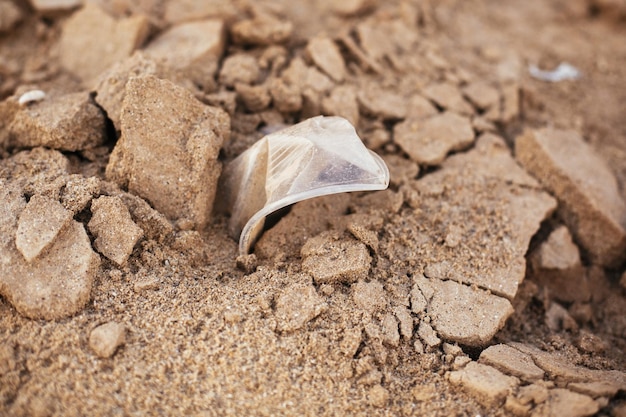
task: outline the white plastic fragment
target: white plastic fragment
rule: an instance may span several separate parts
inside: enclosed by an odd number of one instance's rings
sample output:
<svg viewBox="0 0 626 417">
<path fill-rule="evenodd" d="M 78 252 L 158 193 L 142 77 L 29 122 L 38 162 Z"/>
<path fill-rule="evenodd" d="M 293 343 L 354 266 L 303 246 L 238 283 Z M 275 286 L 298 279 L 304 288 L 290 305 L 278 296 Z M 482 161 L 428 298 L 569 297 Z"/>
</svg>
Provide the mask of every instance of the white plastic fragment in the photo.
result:
<svg viewBox="0 0 626 417">
<path fill-rule="evenodd" d="M 42 100 L 45 98 L 46 94 L 44 91 L 40 90 L 31 90 L 19 96 L 18 103 L 19 105 L 24 106 L 34 102 L 37 102 Z"/>
<path fill-rule="evenodd" d="M 389 171 L 382 158 L 365 147 L 350 123 L 345 118 L 318 116 L 265 136 L 229 164 L 225 169 L 220 181 L 220 193 L 223 197 L 222 204 L 230 214 L 229 231 L 234 238 L 239 239 L 240 254 L 247 254 L 262 231 L 266 216 L 280 209 L 299 201 L 324 195 L 356 191 L 382 190 L 387 188 L 389 181 Z"/>
<path fill-rule="evenodd" d="M 543 81 L 552 82 L 558 82 L 566 80 L 575 80 L 581 77 L 581 72 L 575 67 L 568 63 L 561 63 L 552 71 L 541 70 L 537 66 L 533 65 L 529 65 L 529 72 L 531 76 L 535 78 Z"/>
</svg>

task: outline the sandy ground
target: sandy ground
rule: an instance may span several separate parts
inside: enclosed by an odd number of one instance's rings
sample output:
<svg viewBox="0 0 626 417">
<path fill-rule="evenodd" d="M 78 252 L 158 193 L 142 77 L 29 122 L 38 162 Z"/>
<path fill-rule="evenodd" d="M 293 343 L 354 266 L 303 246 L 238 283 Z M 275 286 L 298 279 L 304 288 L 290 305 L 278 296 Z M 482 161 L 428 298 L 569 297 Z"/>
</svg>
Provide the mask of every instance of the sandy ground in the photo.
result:
<svg viewBox="0 0 626 417">
<path fill-rule="evenodd" d="M 626 4 L 621 0 L 439 1 L 165 1 L 0 1 L 0 416 L 136 415 L 626 415 L 626 190 Z M 217 184 L 223 167 L 267 133 L 320 114 L 346 117 L 369 148 L 384 157 L 392 177 L 387 191 L 333 195 L 299 203 L 269 221 L 252 254 L 240 256 L 222 206 L 227 192 Z M 529 66 L 551 71 L 565 61 L 579 70 L 579 78 L 552 83 L 531 77 Z"/>
</svg>

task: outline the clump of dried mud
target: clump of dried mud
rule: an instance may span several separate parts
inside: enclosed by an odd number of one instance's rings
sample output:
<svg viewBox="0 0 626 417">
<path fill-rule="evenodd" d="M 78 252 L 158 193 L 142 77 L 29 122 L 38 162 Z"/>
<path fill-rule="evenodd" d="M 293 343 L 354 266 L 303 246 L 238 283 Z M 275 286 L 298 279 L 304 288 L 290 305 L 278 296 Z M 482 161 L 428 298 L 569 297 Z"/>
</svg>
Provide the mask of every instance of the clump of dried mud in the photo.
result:
<svg viewBox="0 0 626 417">
<path fill-rule="evenodd" d="M 0 1 L 0 415 L 190 414 L 195 415 L 625 415 L 626 281 L 626 145 L 624 43 L 626 9 L 620 1 L 430 2 L 356 0 L 348 2 L 146 1 Z M 383 156 L 391 172 L 390 190 L 372 193 L 342 194 L 300 202 L 271 222 L 250 255 L 237 256 L 237 242 L 229 235 L 218 184 L 222 167 L 266 133 L 320 114 L 343 116 L 353 124 L 366 145 Z M 582 71 L 581 79 L 552 84 L 528 77 L 528 64 L 550 69 L 568 61 Z"/>
</svg>

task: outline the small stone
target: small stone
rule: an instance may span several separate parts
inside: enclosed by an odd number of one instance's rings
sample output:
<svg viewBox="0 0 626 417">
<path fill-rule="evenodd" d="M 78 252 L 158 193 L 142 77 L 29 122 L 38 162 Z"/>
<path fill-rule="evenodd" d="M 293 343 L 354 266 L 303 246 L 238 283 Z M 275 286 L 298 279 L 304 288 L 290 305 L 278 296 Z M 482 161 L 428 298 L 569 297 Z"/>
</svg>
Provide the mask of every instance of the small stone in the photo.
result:
<svg viewBox="0 0 626 417">
<path fill-rule="evenodd" d="M 472 362 L 460 370 L 451 372 L 449 375 L 450 382 L 456 385 L 459 385 L 474 395 L 487 406 L 498 406 L 503 404 L 506 398 L 518 384 L 518 379 L 505 375 L 496 369 L 476 362 Z"/>
<path fill-rule="evenodd" d="M 269 90 L 273 100 L 274 106 L 280 113 L 288 113 L 300 111 L 302 108 L 303 100 L 300 88 L 297 84 L 289 84 L 281 79 L 271 79 L 269 86 Z"/>
<path fill-rule="evenodd" d="M 171 67 L 181 71 L 193 81 L 204 88 L 211 85 L 211 79 L 217 69 L 225 47 L 225 26 L 223 21 L 219 19 L 208 19 L 178 24 L 170 28 L 161 34 L 146 46 L 144 53 L 153 59 L 161 60 Z"/>
<path fill-rule="evenodd" d="M 413 319 L 407 307 L 399 306 L 394 309 L 394 314 L 399 323 L 400 334 L 404 340 L 410 340 L 412 336 L 413 332 Z"/>
<path fill-rule="evenodd" d="M 290 285 L 284 289 L 278 297 L 276 304 L 277 330 L 280 332 L 289 332 L 303 328 L 307 323 L 325 311 L 328 307 L 323 298 L 318 295 L 314 286 L 310 283 L 296 283 Z"/>
<path fill-rule="evenodd" d="M 337 45 L 332 39 L 325 37 L 316 37 L 309 41 L 306 48 L 306 52 L 313 63 L 322 71 L 335 81 L 338 82 L 342 82 L 346 75 L 346 70 L 345 63 Z"/>
<path fill-rule="evenodd" d="M 469 119 L 450 112 L 446 112 L 423 120 L 409 119 L 394 126 L 394 140 L 416 163 L 431 165 L 440 165 L 450 151 L 461 150 L 471 145 L 474 141 L 474 132 Z"/>
<path fill-rule="evenodd" d="M 89 231 L 96 237 L 94 244 L 95 248 L 102 254 L 114 262 L 119 266 L 125 265 L 136 244 L 143 235 L 143 230 L 136 225 L 132 220 L 128 209 L 120 199 L 116 197 L 103 196 L 94 200 L 91 205 L 92 217 L 88 224 Z"/>
<path fill-rule="evenodd" d="M 31 0 L 30 2 L 35 9 L 38 13 L 44 16 L 54 16 L 58 14 L 73 10 L 79 7 L 83 4 L 83 0 Z"/>
<path fill-rule="evenodd" d="M 349 85 L 339 85 L 332 90 L 331 94 L 323 99 L 321 104 L 324 114 L 334 116 L 340 116 L 346 118 L 352 125 L 357 126 L 360 119 L 359 109 L 358 104 L 356 91 L 354 87 Z"/>
<path fill-rule="evenodd" d="M 363 243 L 352 240 L 336 240 L 328 234 L 324 233 L 308 240 L 302 248 L 301 253 L 303 260 L 302 266 L 304 271 L 309 272 L 313 277 L 316 283 L 322 283 L 341 282 L 350 283 L 366 277 L 369 272 L 371 263 L 371 257 L 367 248 Z"/>
<path fill-rule="evenodd" d="M 434 84 L 427 87 L 422 91 L 422 94 L 434 102 L 440 107 L 446 110 L 463 115 L 469 115 L 473 114 L 473 110 L 470 104 L 465 100 L 457 87 L 448 83 L 442 83 L 438 84 Z"/>
<path fill-rule="evenodd" d="M 430 324 L 426 323 L 427 322 L 421 321 L 419 325 L 417 333 L 420 338 L 431 350 L 441 344 L 441 340 L 437 336 L 437 334 Z"/>
<path fill-rule="evenodd" d="M 266 85 L 251 86 L 246 84 L 238 83 L 236 86 L 237 95 L 239 99 L 250 112 L 259 112 L 264 110 L 270 105 L 272 98 Z"/>
<path fill-rule="evenodd" d="M 256 58 L 248 54 L 240 53 L 238 54 L 230 55 L 223 61 L 219 76 L 220 82 L 228 87 L 232 87 L 239 83 L 251 85 L 255 83 L 260 77 L 260 69 Z"/>
<path fill-rule="evenodd" d="M 352 286 L 352 298 L 356 306 L 371 314 L 380 311 L 386 307 L 388 303 L 386 294 L 382 284 L 378 281 L 373 281 L 367 282 L 363 281 L 359 281 Z"/>
<path fill-rule="evenodd" d="M 566 389 L 556 388 L 550 390 L 547 400 L 534 410 L 534 415 L 541 416 L 562 416 L 581 417 L 590 416 L 598 412 L 599 406 L 591 397 L 573 392 Z"/>
<path fill-rule="evenodd" d="M 0 1 L 0 33 L 7 32 L 11 31 L 18 23 L 22 21 L 24 17 L 21 10 L 15 5 L 10 1 Z"/>
<path fill-rule="evenodd" d="M 251 19 L 243 20 L 236 23 L 231 27 L 231 33 L 234 43 L 246 45 L 259 45 L 264 46 L 286 42 L 290 37 L 293 31 L 293 25 L 290 21 L 280 20 L 268 15 L 260 15 Z"/>
<path fill-rule="evenodd" d="M 498 344 L 487 348 L 480 354 L 479 362 L 493 367 L 509 375 L 515 376 L 525 381 L 533 381 L 542 379 L 544 375 L 544 371 L 540 368 L 536 366 L 530 356 L 508 345 Z"/>
<path fill-rule="evenodd" d="M 151 290 L 155 290 L 159 288 L 160 282 L 159 278 L 157 276 L 150 274 L 141 274 L 133 283 L 133 291 L 136 293 L 140 293 Z"/>
<path fill-rule="evenodd" d="M 72 217 L 72 213 L 64 208 L 58 201 L 39 195 L 35 195 L 29 201 L 19 217 L 15 243 L 17 248 L 22 254 L 28 263 L 37 257 L 46 249 L 50 247 L 59 234 L 70 224 Z"/>
<path fill-rule="evenodd" d="M 384 120 L 396 120 L 405 118 L 407 113 L 407 107 L 405 99 L 401 95 L 394 93 L 375 84 L 367 84 L 364 88 L 357 93 L 357 97 L 361 112 L 371 116 L 378 117 Z"/>
<path fill-rule="evenodd" d="M 482 111 L 492 108 L 499 107 L 500 99 L 500 95 L 497 89 L 485 82 L 480 81 L 470 84 L 462 89 L 463 93 L 474 106 Z"/>
<path fill-rule="evenodd" d="M 103 71 L 115 63 L 127 57 L 145 41 L 149 32 L 149 25 L 148 20 L 143 14 L 119 20 L 114 19 L 93 3 L 87 2 L 82 9 L 75 13 L 65 22 L 60 40 L 60 61 L 63 66 L 77 75 L 86 83 L 90 83 Z"/>
<path fill-rule="evenodd" d="M 89 341 L 90 348 L 101 358 L 109 358 L 114 354 L 118 347 L 125 343 L 125 328 L 122 324 L 115 322 L 108 322 L 93 329 L 90 334 Z"/>
<path fill-rule="evenodd" d="M 68 224 L 59 232 L 45 251 L 28 263 L 17 249 L 14 240 L 18 226 L 18 219 L 26 206 L 23 196 L 23 190 L 11 183 L 4 183 L 0 180 L 0 221 L 0 257 L 2 264 L 0 271 L 0 293 L 21 314 L 30 318 L 51 320 L 70 316 L 83 308 L 89 299 L 93 280 L 99 265 L 99 257 L 92 251 L 90 240 L 81 224 L 70 219 Z"/>
<path fill-rule="evenodd" d="M 389 400 L 390 395 L 389 391 L 380 385 L 375 385 L 368 391 L 368 398 L 369 404 L 377 408 L 381 408 L 386 406 Z"/>
<path fill-rule="evenodd" d="M 229 116 L 220 109 L 206 106 L 196 100 L 190 92 L 166 80 L 160 80 L 153 76 L 130 78 L 122 111 L 121 122 L 122 135 L 112 152 L 106 171 L 107 178 L 145 199 L 156 209 L 172 220 L 186 219 L 191 220 L 195 228 L 202 229 L 207 225 L 211 213 L 221 167 L 217 159 L 222 143 L 230 137 Z"/>
<path fill-rule="evenodd" d="M 16 147 L 32 147 L 43 146 L 64 151 L 75 151 L 93 148 L 102 144 L 105 140 L 105 120 L 101 110 L 95 105 L 87 92 L 69 94 L 58 97 L 51 97 L 23 108 L 17 112 L 9 126 L 10 138 L 9 143 Z"/>
<path fill-rule="evenodd" d="M 74 215 L 82 211 L 87 205 L 100 191 L 100 180 L 96 177 L 92 177 L 86 178 L 81 175 L 75 174 L 69 176 L 64 186 L 61 191 L 61 203 L 67 210 L 71 211 Z"/>
<path fill-rule="evenodd" d="M 390 185 L 399 186 L 417 178 L 420 169 L 418 164 L 410 160 L 399 155 L 392 154 L 388 155 L 384 155 L 383 158 L 390 172 Z"/>
<path fill-rule="evenodd" d="M 516 139 L 516 156 L 520 163 L 559 199 L 559 209 L 563 219 L 578 241 L 590 254 L 593 261 L 605 266 L 615 266 L 621 263 L 626 256 L 626 205 L 620 195 L 616 179 L 605 162 L 595 152 L 576 132 L 546 128 L 537 130 L 529 130 Z"/>
<path fill-rule="evenodd" d="M 239 255 L 236 259 L 236 264 L 237 268 L 241 270 L 247 274 L 249 274 L 255 271 L 258 265 L 258 260 L 255 254 L 249 254 L 245 255 Z"/>
<path fill-rule="evenodd" d="M 509 315 L 513 313 L 513 308 L 509 301 L 485 291 L 450 281 L 433 280 L 433 285 L 436 289 L 428 308 L 428 313 L 432 320 L 432 325 L 443 339 L 473 346 L 478 346 L 486 344 L 504 324 Z M 459 320 L 459 312 L 463 312 L 463 320 Z"/>
<path fill-rule="evenodd" d="M 541 244 L 537 250 L 530 255 L 530 260 L 533 267 L 532 276 L 537 282 L 547 287 L 554 298 L 563 302 L 588 301 L 591 295 L 586 272 L 581 263 L 578 247 L 574 243 L 568 229 L 564 226 L 560 226 L 551 233 L 546 241 Z"/>
</svg>

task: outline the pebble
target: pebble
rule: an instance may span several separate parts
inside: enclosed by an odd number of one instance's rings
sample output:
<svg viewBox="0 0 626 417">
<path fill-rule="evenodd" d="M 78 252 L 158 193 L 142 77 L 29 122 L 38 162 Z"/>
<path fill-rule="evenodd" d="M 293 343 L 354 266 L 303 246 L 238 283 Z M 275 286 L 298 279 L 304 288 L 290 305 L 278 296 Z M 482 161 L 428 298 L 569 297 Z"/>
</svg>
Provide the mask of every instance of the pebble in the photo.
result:
<svg viewBox="0 0 626 417">
<path fill-rule="evenodd" d="M 105 119 L 103 113 L 94 103 L 88 92 L 66 94 L 59 97 L 49 97 L 45 100 L 33 102 L 28 106 L 21 107 L 14 115 L 9 125 L 10 139 L 10 145 L 17 147 L 31 147 L 44 146 L 49 148 L 72 152 L 94 148 L 102 144 L 105 140 Z"/>
<path fill-rule="evenodd" d="M 517 377 L 524 381 L 530 382 L 543 379 L 544 375 L 544 371 L 540 368 L 536 366 L 530 356 L 510 346 L 502 344 L 498 344 L 489 347 L 482 352 L 478 362 L 492 366 L 504 373 L 510 375 Z"/>
<path fill-rule="evenodd" d="M 493 367 L 475 362 L 470 362 L 463 368 L 457 371 L 450 372 L 449 379 L 452 384 L 460 386 L 472 394 L 484 404 L 487 406 L 496 407 L 503 404 L 506 398 L 517 386 L 519 382 L 516 378 L 505 375 Z"/>
<path fill-rule="evenodd" d="M 22 254 L 25 260 L 30 263 L 34 259 L 40 255 L 43 251 L 51 246 L 61 231 L 62 231 L 68 226 L 72 219 L 72 213 L 64 208 L 59 202 L 48 197 L 40 195 L 34 195 L 29 201 L 20 215 L 18 222 L 15 240 L 16 247 Z"/>
<path fill-rule="evenodd" d="M 328 307 L 323 298 L 317 294 L 315 287 L 310 283 L 297 283 L 291 284 L 282 290 L 276 301 L 276 307 L 277 331 L 282 332 L 291 332 L 302 328 L 310 321 L 325 311 Z"/>
<path fill-rule="evenodd" d="M 14 241 L 18 227 L 18 220 L 27 205 L 23 197 L 23 189 L 14 184 L 0 182 L 0 199 L 3 203 L 0 207 L 0 257 L 2 264 L 0 271 L 0 294 L 20 313 L 28 318 L 52 320 L 70 316 L 82 309 L 89 299 L 93 280 L 99 265 L 99 257 L 92 251 L 90 241 L 82 225 L 70 218 L 69 223 L 54 237 L 52 242 L 47 245 L 47 249 L 28 263 L 17 249 Z M 56 211 L 59 215 L 62 211 L 56 207 Z M 37 208 L 33 205 L 33 215 Z M 48 203 L 42 200 L 44 206 Z M 27 217 L 21 221 L 26 222 Z"/>
<path fill-rule="evenodd" d="M 338 82 L 342 82 L 346 76 L 346 66 L 337 44 L 331 39 L 327 37 L 316 37 L 309 41 L 305 50 L 312 62 L 323 72 L 335 81 Z"/>
<path fill-rule="evenodd" d="M 224 22 L 220 19 L 207 19 L 203 20 L 183 23 L 173 26 L 161 34 L 148 44 L 144 50 L 145 54 L 155 60 L 161 60 L 171 67 L 182 72 L 193 82 L 205 89 L 213 86 L 212 78 L 218 68 L 220 59 L 224 51 L 226 39 Z"/>
<path fill-rule="evenodd" d="M 384 120 L 397 120 L 405 118 L 407 113 L 407 104 L 404 98 L 400 95 L 386 89 L 376 84 L 369 83 L 356 93 L 361 112 L 368 115 L 380 118 Z"/>
<path fill-rule="evenodd" d="M 142 15 L 116 20 L 105 12 L 92 2 L 86 2 L 82 8 L 76 12 L 64 23 L 59 46 L 61 64 L 82 79 L 85 84 L 90 85 L 98 75 L 115 63 L 131 55 L 133 51 L 142 45 L 149 33 L 149 26 L 148 19 Z"/>
<path fill-rule="evenodd" d="M 254 84 L 260 77 L 261 71 L 257 59 L 249 54 L 241 53 L 230 55 L 224 59 L 219 76 L 220 83 L 228 87 L 232 87 L 239 83 L 244 84 Z"/>
<path fill-rule="evenodd" d="M 107 178 L 146 200 L 157 210 L 172 220 L 188 219 L 198 231 L 207 225 L 211 213 L 221 167 L 218 157 L 221 146 L 230 136 L 229 116 L 220 109 L 207 106 L 196 100 L 190 92 L 166 80 L 160 80 L 153 76 L 130 78 L 121 114 L 121 135 L 111 155 L 106 171 Z"/>
<path fill-rule="evenodd" d="M 255 45 L 264 46 L 282 43 L 286 41 L 290 38 L 293 31 L 293 24 L 283 19 L 278 19 L 269 15 L 263 15 L 256 16 L 251 19 L 242 20 L 232 25 L 231 30 L 231 35 L 234 43 L 244 45 Z"/>
<path fill-rule="evenodd" d="M 316 283 L 334 283 L 338 282 L 347 283 L 355 282 L 360 279 L 364 279 L 369 273 L 372 259 L 365 244 L 351 239 L 336 239 L 325 232 L 308 240 L 303 246 L 301 252 L 303 259 L 302 268 L 312 275 Z"/>
<path fill-rule="evenodd" d="M 471 122 L 468 118 L 449 112 L 445 112 L 426 119 L 408 119 L 394 126 L 394 142 L 417 163 L 429 165 L 440 165 L 450 151 L 460 150 L 469 147 L 474 141 L 474 133 Z"/>
<path fill-rule="evenodd" d="M 129 211 L 122 201 L 119 197 L 102 196 L 92 201 L 91 207 L 92 216 L 87 226 L 89 230 L 95 237 L 94 245 L 97 250 L 106 257 L 114 262 L 119 266 L 125 265 L 139 239 L 143 237 L 143 230 L 132 221 Z"/>
<path fill-rule="evenodd" d="M 516 157 L 522 165 L 544 185 L 559 200 L 559 211 L 565 223 L 573 233 L 577 240 L 589 253 L 593 261 L 605 266 L 617 266 L 626 258 L 626 205 L 620 195 L 616 179 L 605 162 L 577 132 L 549 128 L 530 130 L 517 137 L 515 145 Z"/>
<path fill-rule="evenodd" d="M 321 105 L 322 110 L 325 115 L 336 116 L 340 116 L 345 118 L 354 126 L 358 126 L 360 116 L 356 90 L 352 85 L 340 85 L 334 88 L 333 88 L 329 96 L 323 98 Z"/>
<path fill-rule="evenodd" d="M 588 301 L 591 295 L 586 272 L 581 263 L 580 254 L 566 226 L 559 226 L 549 235 L 548 239 L 539 246 L 537 250 L 530 254 L 529 259 L 533 268 L 531 275 L 534 280 L 548 288 L 551 296 L 558 300 L 566 302 L 583 302 Z"/>
<path fill-rule="evenodd" d="M 108 322 L 97 327 L 92 330 L 89 337 L 89 345 L 96 355 L 102 358 L 108 358 L 112 356 L 119 347 L 125 343 L 125 328 L 122 324 L 115 322 Z"/>
<path fill-rule="evenodd" d="M 434 102 L 443 109 L 463 115 L 472 115 L 473 111 L 472 107 L 463 97 L 463 96 L 457 87 L 449 83 L 437 83 L 439 84 L 428 85 L 422 92 L 422 94 Z"/>
</svg>

